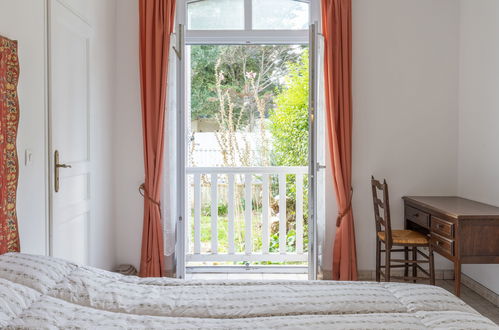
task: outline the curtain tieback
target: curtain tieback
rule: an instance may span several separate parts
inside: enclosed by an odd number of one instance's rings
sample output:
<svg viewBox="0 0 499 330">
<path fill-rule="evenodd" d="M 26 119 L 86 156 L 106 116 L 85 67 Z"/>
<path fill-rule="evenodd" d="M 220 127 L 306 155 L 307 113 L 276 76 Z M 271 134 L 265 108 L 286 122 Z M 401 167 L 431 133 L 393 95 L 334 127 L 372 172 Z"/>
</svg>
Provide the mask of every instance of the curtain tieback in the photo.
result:
<svg viewBox="0 0 499 330">
<path fill-rule="evenodd" d="M 352 208 L 352 204 L 353 188 L 350 189 L 350 193 L 349 200 L 347 206 L 342 212 L 338 212 L 337 220 L 336 223 L 336 227 L 340 227 L 342 220 L 351 210 Z"/>
<path fill-rule="evenodd" d="M 141 196 L 145 198 L 152 203 L 156 205 L 160 208 L 161 207 L 160 202 L 155 200 L 151 197 L 150 196 L 146 188 L 145 187 L 145 183 L 142 183 L 139 187 L 138 189 Z"/>
</svg>

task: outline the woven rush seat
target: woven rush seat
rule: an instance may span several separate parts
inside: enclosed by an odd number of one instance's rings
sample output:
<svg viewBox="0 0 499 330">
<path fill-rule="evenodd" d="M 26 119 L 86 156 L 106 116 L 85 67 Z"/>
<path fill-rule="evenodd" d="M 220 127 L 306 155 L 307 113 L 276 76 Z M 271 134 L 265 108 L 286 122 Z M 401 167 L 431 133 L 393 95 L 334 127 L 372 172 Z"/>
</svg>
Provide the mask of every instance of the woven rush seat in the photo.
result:
<svg viewBox="0 0 499 330">
<path fill-rule="evenodd" d="M 418 232 L 410 230 L 392 230 L 392 242 L 395 244 L 414 244 L 429 245 L 429 239 L 424 235 Z M 385 241 L 385 232 L 382 231 L 377 233 L 380 240 Z"/>
<path fill-rule="evenodd" d="M 416 230 L 405 229 L 401 230 L 392 230 L 391 225 L 389 196 L 388 189 L 388 185 L 384 179 L 382 183 L 371 176 L 371 182 L 374 212 L 374 217 L 376 228 L 376 281 L 380 281 L 382 276 L 387 283 L 392 279 L 401 279 L 405 281 L 412 281 L 415 283 L 419 280 L 429 281 L 430 284 L 435 285 L 434 257 L 433 248 L 425 232 L 420 232 Z M 403 276 L 392 276 L 391 271 L 392 268 L 403 268 L 404 271 Z M 393 254 L 403 252 L 404 258 L 393 258 Z M 382 254 L 384 251 L 385 257 L 385 264 L 381 265 Z M 412 276 L 409 276 L 409 268 L 412 268 Z M 409 258 L 409 252 L 412 252 L 412 258 Z M 423 258 L 418 260 L 418 255 Z M 423 267 L 424 263 L 429 267 Z M 377 197 L 379 191 L 381 196 Z"/>
</svg>

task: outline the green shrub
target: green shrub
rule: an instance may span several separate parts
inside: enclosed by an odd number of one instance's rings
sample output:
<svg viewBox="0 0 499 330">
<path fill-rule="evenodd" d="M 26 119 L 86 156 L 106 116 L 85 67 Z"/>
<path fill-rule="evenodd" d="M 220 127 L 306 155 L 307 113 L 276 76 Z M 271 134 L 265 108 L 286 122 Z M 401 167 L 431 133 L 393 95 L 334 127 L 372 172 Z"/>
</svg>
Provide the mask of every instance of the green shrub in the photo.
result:
<svg viewBox="0 0 499 330">
<path fill-rule="evenodd" d="M 228 214 L 228 205 L 225 203 L 219 203 L 218 206 L 218 215 L 221 216 L 227 216 Z"/>
<path fill-rule="evenodd" d="M 270 114 L 270 128 L 273 138 L 273 163 L 278 166 L 306 166 L 308 163 L 308 141 L 309 75 L 309 61 L 308 50 L 304 50 L 299 62 L 295 63 L 292 62 L 288 63 L 289 72 L 285 79 L 285 86 L 282 90 L 276 97 L 275 102 L 276 106 Z"/>
</svg>

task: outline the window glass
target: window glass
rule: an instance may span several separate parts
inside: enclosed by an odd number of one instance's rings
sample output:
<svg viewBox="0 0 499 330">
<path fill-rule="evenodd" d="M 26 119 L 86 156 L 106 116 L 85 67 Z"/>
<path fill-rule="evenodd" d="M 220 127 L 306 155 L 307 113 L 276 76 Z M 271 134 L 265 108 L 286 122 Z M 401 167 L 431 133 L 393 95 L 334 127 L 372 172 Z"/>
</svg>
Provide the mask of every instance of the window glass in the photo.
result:
<svg viewBox="0 0 499 330">
<path fill-rule="evenodd" d="M 187 7 L 188 29 L 195 30 L 240 30 L 244 29 L 244 0 L 201 0 L 190 2 Z"/>
<path fill-rule="evenodd" d="M 307 29 L 309 22 L 309 5 L 307 2 L 298 0 L 253 0 L 252 5 L 253 9 L 252 18 L 253 29 L 262 29 L 271 30 L 275 29 L 290 30 Z"/>
</svg>

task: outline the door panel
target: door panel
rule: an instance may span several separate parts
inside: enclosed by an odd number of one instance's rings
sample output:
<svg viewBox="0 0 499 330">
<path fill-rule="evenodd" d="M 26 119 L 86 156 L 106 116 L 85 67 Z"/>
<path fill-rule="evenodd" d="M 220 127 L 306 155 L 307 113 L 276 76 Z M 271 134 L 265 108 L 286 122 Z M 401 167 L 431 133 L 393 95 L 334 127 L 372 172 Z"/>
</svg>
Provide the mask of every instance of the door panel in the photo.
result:
<svg viewBox="0 0 499 330">
<path fill-rule="evenodd" d="M 57 0 L 50 0 L 49 5 L 49 51 L 50 57 L 49 72 L 50 76 L 49 87 L 51 147 L 51 252 L 53 256 L 84 264 L 88 263 L 88 236 L 91 213 L 90 208 L 91 197 L 90 190 L 91 167 L 90 148 L 89 68 L 89 50 L 91 31 L 90 27 L 79 17 Z M 56 149 L 59 153 L 59 164 L 65 164 L 56 170 L 54 155 Z M 55 182 L 57 173 L 59 181 L 59 189 L 57 192 Z"/>
<path fill-rule="evenodd" d="M 53 243 L 53 251 L 55 251 L 54 256 L 79 263 L 86 263 L 87 259 L 86 253 L 84 249 L 87 245 L 87 237 L 81 234 L 87 232 L 88 220 L 88 213 L 84 213 L 81 215 L 70 219 L 66 222 L 58 224 L 56 228 L 54 228 L 53 235 L 58 238 Z"/>
</svg>

